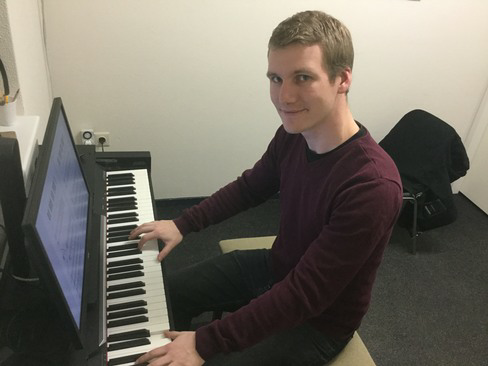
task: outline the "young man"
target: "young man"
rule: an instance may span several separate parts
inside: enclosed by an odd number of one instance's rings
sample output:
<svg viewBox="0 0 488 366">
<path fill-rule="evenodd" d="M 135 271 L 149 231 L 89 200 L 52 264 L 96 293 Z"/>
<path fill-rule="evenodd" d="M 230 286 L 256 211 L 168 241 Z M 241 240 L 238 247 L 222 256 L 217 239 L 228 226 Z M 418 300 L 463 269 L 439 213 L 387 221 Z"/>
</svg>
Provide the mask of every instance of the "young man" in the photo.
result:
<svg viewBox="0 0 488 366">
<path fill-rule="evenodd" d="M 280 230 L 271 250 L 239 251 L 218 257 L 184 270 L 170 279 L 170 291 L 177 330 L 187 330 L 192 317 L 209 310 L 232 311 L 229 315 L 191 332 L 167 332 L 174 342 L 145 354 L 139 361 L 150 361 L 155 365 L 181 364 L 188 365 L 295 365 L 323 365 L 341 351 L 358 328 L 368 307 L 375 275 L 402 203 L 402 190 L 400 178 L 394 163 L 374 141 L 366 129 L 354 120 L 347 103 L 347 96 L 351 83 L 353 48 L 349 31 L 337 20 L 323 12 L 312 11 L 299 13 L 281 23 L 274 31 L 269 42 L 268 71 L 271 99 L 281 117 L 282 123 L 261 159 L 240 177 L 173 221 L 160 221 L 144 224 L 133 231 L 131 238 L 144 233 L 140 245 L 153 238 L 160 238 L 166 244 L 159 256 L 160 261 L 190 232 L 195 232 L 263 202 L 279 192 L 281 205 Z"/>
</svg>

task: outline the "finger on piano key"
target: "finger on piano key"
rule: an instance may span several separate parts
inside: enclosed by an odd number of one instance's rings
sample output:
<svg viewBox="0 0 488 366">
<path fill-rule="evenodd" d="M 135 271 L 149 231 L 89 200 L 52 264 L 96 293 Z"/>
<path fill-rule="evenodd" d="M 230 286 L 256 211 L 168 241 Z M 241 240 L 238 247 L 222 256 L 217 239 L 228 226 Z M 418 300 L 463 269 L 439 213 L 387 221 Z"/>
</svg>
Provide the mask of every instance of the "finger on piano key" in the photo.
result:
<svg viewBox="0 0 488 366">
<path fill-rule="evenodd" d="M 126 253 L 130 255 L 127 255 L 115 257 L 109 257 L 107 258 L 107 262 L 108 264 L 114 261 L 116 261 L 126 259 L 140 258 L 144 261 L 157 261 L 157 256 L 159 252 L 159 250 L 155 248 L 148 248 L 147 250 L 145 245 L 140 252 L 134 253 Z"/>
<path fill-rule="evenodd" d="M 122 257 L 107 258 L 108 268 L 121 268 L 116 272 L 124 273 L 128 276 L 142 272 L 141 276 L 125 279 L 119 279 L 108 281 L 106 286 L 120 285 L 131 281 L 135 283 L 131 288 L 142 288 L 147 293 L 138 295 L 107 300 L 107 309 L 114 306 L 131 309 L 137 306 L 147 310 L 148 321 L 144 323 L 152 334 L 170 328 L 166 301 L 164 294 L 164 287 L 161 268 L 161 264 L 157 259 L 159 248 L 157 239 L 146 242 L 140 254 L 123 253 L 120 249 L 130 250 L 124 246 L 139 241 L 139 239 L 131 240 L 124 240 L 123 235 L 116 235 L 124 232 L 124 225 L 134 225 L 138 226 L 155 220 L 151 190 L 147 170 L 143 169 L 107 172 L 107 181 L 118 183 L 115 189 L 111 187 L 107 194 L 110 200 L 106 226 L 107 231 L 111 231 L 112 242 L 105 245 L 111 251 L 122 253 Z M 112 334 L 123 331 L 140 329 L 141 325 L 137 323 L 108 328 L 107 333 Z M 120 206 L 124 201 L 137 203 L 137 210 L 120 210 Z M 125 179 L 122 175 L 128 173 L 133 178 L 135 183 L 123 185 L 120 178 Z M 124 315 L 129 314 L 127 319 L 131 319 L 130 312 L 117 314 L 116 311 L 108 310 L 109 315 L 113 313 L 122 319 L 126 319 Z M 123 295 L 123 288 L 116 288 L 108 294 L 116 293 Z M 121 266 L 138 263 L 144 268 L 125 267 Z M 110 211 L 111 206 L 117 209 L 116 214 Z M 145 283 L 141 287 L 139 281 Z M 122 262 L 127 260 L 131 261 L 131 263 Z M 110 359 L 114 360 L 112 353 Z M 138 308 L 134 311 L 138 313 Z"/>
<path fill-rule="evenodd" d="M 128 239 L 120 241 L 117 242 L 107 243 L 107 248 L 115 247 L 119 245 L 123 245 L 135 243 L 139 243 L 139 240 L 141 239 Z"/>
<path fill-rule="evenodd" d="M 142 249 L 142 256 L 147 253 L 159 252 L 159 247 L 157 241 L 153 239 L 145 243 L 145 244 Z M 127 241 L 123 241 L 115 243 L 111 243 L 107 244 L 107 247 L 110 247 L 118 245 L 123 245 L 127 244 L 134 243 L 134 240 L 125 240 Z M 138 242 L 137 239 L 136 242 Z"/>
<path fill-rule="evenodd" d="M 164 337 L 163 332 L 153 335 L 149 338 L 150 344 L 131 348 L 127 349 L 113 351 L 107 353 L 107 357 L 109 362 L 108 364 L 109 366 L 114 365 L 120 365 L 112 362 L 118 358 L 125 357 L 133 355 L 138 355 L 142 353 L 143 354 L 152 350 L 153 349 L 163 346 L 171 342 L 171 340 Z M 125 363 L 123 364 L 134 365 L 134 363 Z M 135 361 L 139 356 L 132 360 Z"/>
</svg>

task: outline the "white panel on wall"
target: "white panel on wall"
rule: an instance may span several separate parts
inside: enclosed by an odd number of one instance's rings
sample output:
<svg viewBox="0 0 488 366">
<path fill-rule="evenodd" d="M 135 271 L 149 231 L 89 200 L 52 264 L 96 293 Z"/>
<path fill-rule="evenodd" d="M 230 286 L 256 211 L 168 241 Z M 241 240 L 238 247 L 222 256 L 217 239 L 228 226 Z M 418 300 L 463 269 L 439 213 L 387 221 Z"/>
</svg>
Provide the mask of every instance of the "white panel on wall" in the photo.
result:
<svg viewBox="0 0 488 366">
<path fill-rule="evenodd" d="M 41 13 L 39 0 L 6 0 L 7 6 L 13 52 L 15 56 L 15 65 L 18 78 L 17 88 L 20 87 L 20 100 L 22 101 L 23 111 L 19 111 L 19 114 L 32 115 L 40 116 L 40 126 L 38 140 L 42 141 L 43 134 L 50 110 L 52 100 L 51 95 L 50 82 L 46 63 L 44 41 L 42 36 Z"/>
<path fill-rule="evenodd" d="M 11 32 L 6 0 L 0 0 L 0 56 L 6 70 L 10 92 L 13 93 L 18 89 L 19 84 L 18 80 L 12 41 Z M 18 112 L 23 114 L 23 107 L 22 103 L 18 103 Z M 5 91 L 3 85 L 3 79 L 0 87 L 1 96 Z M 1 75 L 0 79 L 2 79 Z"/>
<path fill-rule="evenodd" d="M 486 172 L 488 157 L 488 127 L 482 136 L 482 140 L 476 153 L 471 161 L 471 167 L 463 181 L 460 190 L 464 194 L 474 203 L 486 213 L 488 214 L 488 196 L 487 192 L 488 182 L 488 175 Z"/>
</svg>

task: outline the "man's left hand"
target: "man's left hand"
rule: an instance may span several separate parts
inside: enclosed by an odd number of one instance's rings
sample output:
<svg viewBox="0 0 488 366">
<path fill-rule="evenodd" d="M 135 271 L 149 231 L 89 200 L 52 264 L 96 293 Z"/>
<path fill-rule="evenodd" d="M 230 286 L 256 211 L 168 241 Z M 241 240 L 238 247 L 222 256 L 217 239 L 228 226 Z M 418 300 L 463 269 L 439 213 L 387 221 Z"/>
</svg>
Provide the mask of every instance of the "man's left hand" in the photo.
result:
<svg viewBox="0 0 488 366">
<path fill-rule="evenodd" d="M 136 364 L 147 362 L 151 366 L 175 365 L 182 366 L 200 366 L 204 364 L 204 360 L 200 356 L 196 350 L 195 341 L 195 332 L 187 332 L 165 331 L 164 333 L 166 337 L 174 340 L 171 343 L 153 350 L 140 357 L 136 362 Z"/>
</svg>

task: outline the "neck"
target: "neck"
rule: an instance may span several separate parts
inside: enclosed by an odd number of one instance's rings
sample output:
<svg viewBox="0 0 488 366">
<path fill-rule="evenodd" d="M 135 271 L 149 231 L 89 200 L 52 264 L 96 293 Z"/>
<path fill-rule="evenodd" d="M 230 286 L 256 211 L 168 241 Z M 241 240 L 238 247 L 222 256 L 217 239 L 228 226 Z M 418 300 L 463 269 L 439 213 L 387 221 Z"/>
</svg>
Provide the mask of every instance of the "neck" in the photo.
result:
<svg viewBox="0 0 488 366">
<path fill-rule="evenodd" d="M 302 133 L 306 141 L 309 148 L 316 153 L 321 154 L 332 150 L 346 141 L 359 131 L 359 127 L 355 121 L 350 110 L 346 107 L 330 116 L 327 121 L 326 121 L 312 131 L 306 131 Z"/>
</svg>

